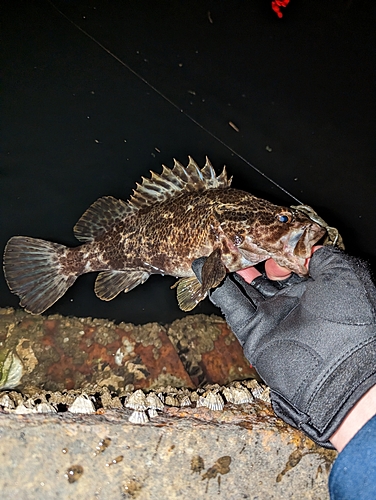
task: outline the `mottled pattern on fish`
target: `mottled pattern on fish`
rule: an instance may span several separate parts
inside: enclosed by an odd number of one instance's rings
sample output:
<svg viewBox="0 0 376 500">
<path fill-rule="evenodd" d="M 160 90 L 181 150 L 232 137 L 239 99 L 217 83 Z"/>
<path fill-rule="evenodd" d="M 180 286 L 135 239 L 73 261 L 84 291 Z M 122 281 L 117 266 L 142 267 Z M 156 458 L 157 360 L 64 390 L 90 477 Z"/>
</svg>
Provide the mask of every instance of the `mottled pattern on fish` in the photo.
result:
<svg viewBox="0 0 376 500">
<path fill-rule="evenodd" d="M 41 313 L 59 299 L 81 274 L 99 270 L 94 292 L 103 300 L 111 300 L 122 291 L 127 292 L 146 281 L 151 274 L 166 274 L 182 278 L 177 284 L 179 305 L 184 310 L 190 310 L 206 296 L 208 290 L 218 285 L 228 271 L 233 272 L 256 264 L 270 257 L 300 275 L 306 275 L 305 259 L 310 256 L 312 247 L 326 231 L 302 211 L 278 206 L 243 191 L 231 188 L 225 169 L 217 176 L 208 159 L 201 170 L 191 158 L 186 168 L 176 161 L 172 170 L 165 167 L 160 175 L 151 172 L 151 179 L 143 179 L 128 202 L 108 196 L 99 199 L 85 212 L 74 228 L 75 235 L 83 244 L 75 249 L 29 237 L 14 237 L 9 240 L 4 253 L 4 273 L 10 289 L 21 298 L 20 305 L 33 314 Z M 198 281 L 190 267 L 194 259 L 208 255 L 202 274 L 202 285 Z"/>
</svg>

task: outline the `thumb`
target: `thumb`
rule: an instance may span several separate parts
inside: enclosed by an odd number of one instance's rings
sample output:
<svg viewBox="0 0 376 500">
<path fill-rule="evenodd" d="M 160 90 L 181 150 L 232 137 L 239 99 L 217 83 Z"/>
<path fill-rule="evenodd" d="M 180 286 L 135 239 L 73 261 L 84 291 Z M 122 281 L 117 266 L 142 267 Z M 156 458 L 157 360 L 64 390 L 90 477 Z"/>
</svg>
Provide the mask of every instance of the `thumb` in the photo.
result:
<svg viewBox="0 0 376 500">
<path fill-rule="evenodd" d="M 267 277 L 271 280 L 277 281 L 286 279 L 287 278 L 291 275 L 291 271 L 288 269 L 279 265 L 272 259 L 268 259 L 265 263 L 265 271 L 267 275 Z"/>
<path fill-rule="evenodd" d="M 278 264 L 272 259 L 268 259 L 265 263 L 265 271 L 267 275 L 270 280 L 278 281 L 286 279 L 291 275 L 291 271 L 288 269 Z M 311 256 L 316 251 L 323 246 L 322 245 L 317 245 L 312 247 Z M 311 257 L 307 258 L 304 266 L 308 269 Z"/>
</svg>

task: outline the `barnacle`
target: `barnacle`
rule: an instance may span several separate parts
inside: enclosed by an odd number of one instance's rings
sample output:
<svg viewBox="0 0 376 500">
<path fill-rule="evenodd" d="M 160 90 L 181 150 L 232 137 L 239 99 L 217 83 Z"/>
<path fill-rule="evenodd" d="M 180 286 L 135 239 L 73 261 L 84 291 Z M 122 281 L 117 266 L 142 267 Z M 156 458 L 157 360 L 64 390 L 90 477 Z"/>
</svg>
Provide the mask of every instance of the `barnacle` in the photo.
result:
<svg viewBox="0 0 376 500">
<path fill-rule="evenodd" d="M 164 394 L 162 392 L 158 392 L 157 394 L 158 398 L 162 401 L 163 404 L 165 400 Z"/>
<path fill-rule="evenodd" d="M 199 396 L 197 402 L 196 401 L 196 405 L 197 409 L 199 407 L 207 407 L 206 398 L 202 396 Z"/>
<path fill-rule="evenodd" d="M 18 405 L 14 411 L 15 414 L 26 414 L 35 413 L 35 410 L 36 409 L 25 406 L 26 405 L 22 403 Z"/>
<path fill-rule="evenodd" d="M 15 407 L 15 405 L 13 401 L 6 392 L 0 397 L 0 406 L 6 411 L 13 410 Z"/>
<path fill-rule="evenodd" d="M 137 424 L 144 424 L 148 422 L 150 420 L 149 419 L 145 411 L 142 411 L 134 410 L 132 414 L 130 416 L 128 420 L 129 420 L 129 422 Z"/>
<path fill-rule="evenodd" d="M 130 395 L 124 406 L 128 408 L 130 408 L 136 411 L 141 412 L 147 409 L 147 404 L 145 395 L 141 389 L 139 389 Z"/>
<path fill-rule="evenodd" d="M 68 406 L 68 411 L 72 413 L 77 413 L 90 414 L 95 413 L 95 408 L 93 403 L 86 394 L 82 394 L 76 398 L 72 404 Z"/>
<path fill-rule="evenodd" d="M 164 407 L 164 405 L 160 398 L 154 393 L 153 394 L 152 392 L 147 395 L 146 400 L 146 404 L 148 409 L 151 409 L 163 411 Z"/>
<path fill-rule="evenodd" d="M 168 394 L 165 399 L 165 404 L 169 406 L 173 406 L 176 407 L 180 406 L 180 405 L 179 401 L 176 396 L 169 394 Z"/>
<path fill-rule="evenodd" d="M 253 401 L 253 397 L 251 393 L 249 392 L 247 388 L 243 387 L 235 387 L 233 388 L 234 400 L 234 404 L 244 404 L 249 403 Z"/>
<path fill-rule="evenodd" d="M 210 391 L 206 396 L 205 398 L 206 402 L 206 406 L 210 409 L 215 411 L 219 411 L 223 410 L 224 405 L 224 401 L 219 393 L 213 392 Z"/>
<path fill-rule="evenodd" d="M 265 389 L 256 381 L 258 380 L 253 379 L 247 384 L 248 388 L 251 392 L 254 398 L 260 399 Z"/>
<path fill-rule="evenodd" d="M 55 413 L 57 412 L 56 408 L 52 405 L 48 403 L 44 402 L 40 403 L 35 406 L 35 412 L 38 413 Z"/>
<path fill-rule="evenodd" d="M 233 387 L 224 387 L 222 390 L 222 392 L 228 403 L 234 403 L 234 400 Z"/>
<path fill-rule="evenodd" d="M 158 415 L 157 410 L 162 411 L 163 411 L 164 407 L 164 405 L 161 400 L 155 393 L 152 392 L 147 395 L 146 400 L 146 404 L 148 409 L 147 412 L 149 418 L 153 418 L 157 416 Z"/>
<path fill-rule="evenodd" d="M 264 389 L 264 390 L 261 394 L 259 398 L 261 400 L 265 402 L 270 403 L 270 388 L 268 387 Z"/>
<path fill-rule="evenodd" d="M 190 406 L 192 403 L 190 397 L 188 395 L 184 395 L 181 399 L 180 402 L 180 406 L 183 407 Z"/>
<path fill-rule="evenodd" d="M 0 390 L 5 389 L 13 389 L 19 384 L 23 374 L 23 366 L 21 361 L 18 356 L 11 351 L 7 349 L 3 349 L 0 353 Z"/>
<path fill-rule="evenodd" d="M 226 399 L 228 403 L 239 404 L 244 404 L 249 403 L 253 401 L 253 395 L 249 392 L 247 388 L 238 383 L 236 385 L 229 387 L 225 387 L 222 392 Z"/>
</svg>

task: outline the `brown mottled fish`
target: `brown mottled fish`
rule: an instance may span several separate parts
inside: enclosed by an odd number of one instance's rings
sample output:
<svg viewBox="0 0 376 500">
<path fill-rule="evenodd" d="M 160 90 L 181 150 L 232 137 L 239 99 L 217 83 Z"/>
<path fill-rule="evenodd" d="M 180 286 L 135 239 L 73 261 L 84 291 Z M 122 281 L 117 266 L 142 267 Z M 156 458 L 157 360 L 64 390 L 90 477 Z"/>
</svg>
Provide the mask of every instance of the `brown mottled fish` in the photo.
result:
<svg viewBox="0 0 376 500">
<path fill-rule="evenodd" d="M 58 300 L 75 281 L 77 277 L 85 273 L 99 271 L 95 286 L 95 295 L 104 300 L 111 300 L 123 291 L 127 292 L 146 281 L 151 274 L 172 275 L 181 278 L 176 284 L 179 306 L 186 311 L 193 309 L 206 295 L 208 290 L 218 285 L 228 271 L 233 272 L 256 264 L 270 258 L 300 275 L 307 273 L 304 263 L 311 253 L 311 248 L 325 233 L 325 229 L 300 210 L 278 206 L 243 191 L 231 188 L 225 169 L 217 176 L 208 159 L 201 170 L 191 158 L 186 168 L 176 161 L 172 170 L 164 166 L 161 174 L 151 173 L 151 179 L 143 178 L 127 203 L 109 196 L 98 199 L 83 215 L 74 228 L 74 234 L 83 245 L 70 249 L 62 245 L 28 237 L 16 236 L 8 241 L 4 255 L 4 272 L 10 290 L 21 298 L 20 305 L 33 314 L 42 313 Z M 203 256 L 208 257 L 202 271 L 202 286 L 191 269 L 192 261 Z"/>
</svg>

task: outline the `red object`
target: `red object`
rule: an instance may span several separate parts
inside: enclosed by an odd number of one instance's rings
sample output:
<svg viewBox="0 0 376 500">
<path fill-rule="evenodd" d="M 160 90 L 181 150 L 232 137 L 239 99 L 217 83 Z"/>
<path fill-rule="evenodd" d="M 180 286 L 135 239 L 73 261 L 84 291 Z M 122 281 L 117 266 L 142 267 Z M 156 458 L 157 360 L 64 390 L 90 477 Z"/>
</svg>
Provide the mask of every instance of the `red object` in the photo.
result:
<svg viewBox="0 0 376 500">
<path fill-rule="evenodd" d="M 271 2 L 271 6 L 273 10 L 277 15 L 280 18 L 284 17 L 283 16 L 282 11 L 281 13 L 280 7 L 285 7 L 289 4 L 290 0 L 274 0 Z"/>
</svg>

